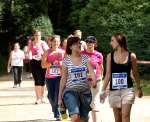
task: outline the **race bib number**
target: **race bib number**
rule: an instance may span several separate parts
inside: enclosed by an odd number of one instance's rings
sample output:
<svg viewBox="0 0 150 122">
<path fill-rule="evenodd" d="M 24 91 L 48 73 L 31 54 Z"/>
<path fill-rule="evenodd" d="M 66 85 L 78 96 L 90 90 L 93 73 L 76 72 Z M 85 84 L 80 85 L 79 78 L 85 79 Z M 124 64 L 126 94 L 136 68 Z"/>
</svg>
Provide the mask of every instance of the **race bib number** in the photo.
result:
<svg viewBox="0 0 150 122">
<path fill-rule="evenodd" d="M 80 67 L 76 68 L 78 67 L 73 67 L 71 70 L 71 77 L 73 82 L 77 82 L 80 83 L 86 81 L 87 77 L 86 67 Z"/>
<path fill-rule="evenodd" d="M 128 87 L 127 82 L 127 73 L 112 73 L 112 89 L 120 89 L 127 88 Z"/>
<path fill-rule="evenodd" d="M 41 55 L 33 55 L 32 58 L 38 61 L 41 60 Z"/>
<path fill-rule="evenodd" d="M 61 71 L 60 73 L 60 67 L 58 66 L 52 66 L 51 65 L 50 70 L 49 72 L 51 76 L 60 76 Z"/>
</svg>

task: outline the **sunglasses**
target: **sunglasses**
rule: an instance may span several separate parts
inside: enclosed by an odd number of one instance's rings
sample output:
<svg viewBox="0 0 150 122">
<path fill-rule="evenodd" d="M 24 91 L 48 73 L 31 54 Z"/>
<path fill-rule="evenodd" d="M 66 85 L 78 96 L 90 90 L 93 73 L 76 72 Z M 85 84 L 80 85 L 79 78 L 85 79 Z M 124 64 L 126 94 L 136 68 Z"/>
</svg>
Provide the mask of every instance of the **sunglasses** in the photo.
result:
<svg viewBox="0 0 150 122">
<path fill-rule="evenodd" d="M 86 40 L 86 43 L 96 43 L 92 40 Z"/>
</svg>

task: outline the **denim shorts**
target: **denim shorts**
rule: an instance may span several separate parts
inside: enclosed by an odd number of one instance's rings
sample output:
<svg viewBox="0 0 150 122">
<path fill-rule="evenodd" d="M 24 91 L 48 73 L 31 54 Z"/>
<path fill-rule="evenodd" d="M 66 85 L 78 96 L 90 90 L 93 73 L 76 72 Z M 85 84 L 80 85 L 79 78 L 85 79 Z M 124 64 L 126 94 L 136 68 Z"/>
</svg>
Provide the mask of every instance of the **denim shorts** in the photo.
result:
<svg viewBox="0 0 150 122">
<path fill-rule="evenodd" d="M 64 94 L 63 98 L 67 109 L 68 109 L 69 115 L 70 116 L 76 114 L 80 115 L 80 117 L 82 120 L 86 120 L 86 121 L 88 120 L 88 116 L 89 112 L 91 109 L 90 105 L 92 98 L 91 91 L 89 90 L 82 92 L 72 91 L 74 90 L 67 90 L 69 91 L 65 91 Z"/>
</svg>

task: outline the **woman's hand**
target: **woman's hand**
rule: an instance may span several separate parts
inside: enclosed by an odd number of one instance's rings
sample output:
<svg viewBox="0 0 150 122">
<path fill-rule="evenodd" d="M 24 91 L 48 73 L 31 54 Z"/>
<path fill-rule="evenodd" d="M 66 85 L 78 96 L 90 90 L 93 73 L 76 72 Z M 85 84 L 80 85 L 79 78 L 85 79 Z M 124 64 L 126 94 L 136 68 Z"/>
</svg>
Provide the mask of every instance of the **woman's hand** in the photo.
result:
<svg viewBox="0 0 150 122">
<path fill-rule="evenodd" d="M 58 105 L 61 106 L 62 104 L 62 98 L 58 98 Z"/>
<path fill-rule="evenodd" d="M 7 66 L 7 72 L 9 73 L 11 70 L 11 66 Z"/>
<path fill-rule="evenodd" d="M 137 91 L 136 90 L 137 94 L 137 95 L 140 99 L 143 95 L 142 89 L 140 85 L 141 82 L 139 78 L 139 75 L 137 67 L 137 59 L 135 54 L 133 53 L 131 53 L 132 69 L 133 77 L 136 83 Z"/>
<path fill-rule="evenodd" d="M 141 88 L 138 88 L 137 90 L 137 94 L 138 98 L 142 98 L 143 94 L 143 92 Z"/>
<path fill-rule="evenodd" d="M 100 94 L 100 103 L 104 103 L 105 101 L 106 95 L 106 91 L 101 91 Z"/>
<path fill-rule="evenodd" d="M 90 76 L 91 82 L 91 86 L 94 88 L 96 88 L 97 83 L 96 76 L 94 72 L 94 70 L 90 63 L 89 62 L 88 60 L 88 66 L 87 64 L 88 68 L 88 69 Z"/>
<path fill-rule="evenodd" d="M 91 85 L 94 89 L 95 87 L 96 89 L 97 85 L 96 81 L 91 81 Z"/>
</svg>

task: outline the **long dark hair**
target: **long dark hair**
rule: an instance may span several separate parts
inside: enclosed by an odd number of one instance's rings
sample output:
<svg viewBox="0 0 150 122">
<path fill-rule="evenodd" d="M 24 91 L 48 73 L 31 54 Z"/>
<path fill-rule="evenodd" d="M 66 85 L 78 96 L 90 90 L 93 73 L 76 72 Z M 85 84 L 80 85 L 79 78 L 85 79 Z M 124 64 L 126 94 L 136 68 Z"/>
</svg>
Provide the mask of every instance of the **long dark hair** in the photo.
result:
<svg viewBox="0 0 150 122">
<path fill-rule="evenodd" d="M 72 45 L 81 41 L 79 37 L 70 37 L 70 39 L 69 37 L 67 41 L 66 54 L 71 55 L 72 54 L 72 50 L 70 48 Z"/>
<path fill-rule="evenodd" d="M 114 37 L 118 43 L 119 43 L 120 47 L 125 48 L 123 49 L 128 50 L 126 39 L 126 36 L 124 34 L 120 33 L 117 33 L 112 36 L 113 37 Z"/>
</svg>

